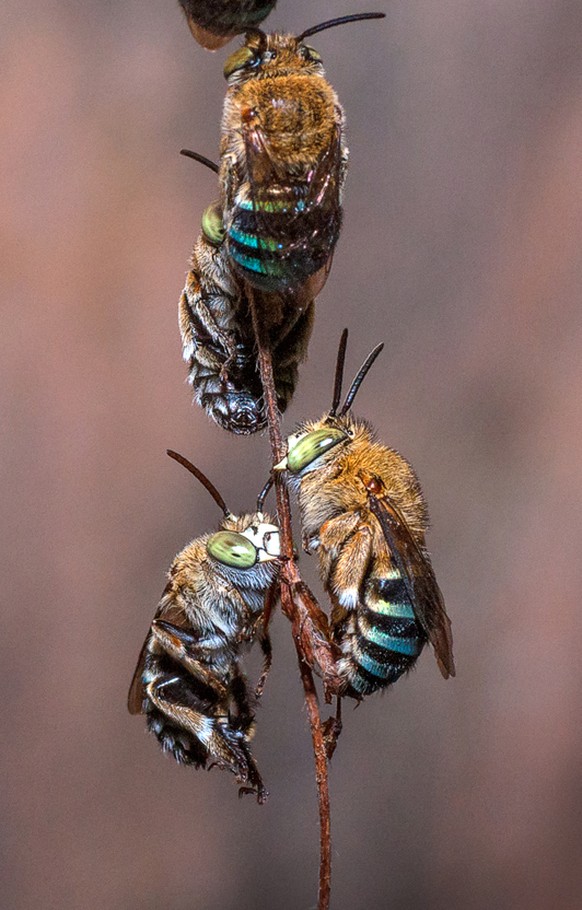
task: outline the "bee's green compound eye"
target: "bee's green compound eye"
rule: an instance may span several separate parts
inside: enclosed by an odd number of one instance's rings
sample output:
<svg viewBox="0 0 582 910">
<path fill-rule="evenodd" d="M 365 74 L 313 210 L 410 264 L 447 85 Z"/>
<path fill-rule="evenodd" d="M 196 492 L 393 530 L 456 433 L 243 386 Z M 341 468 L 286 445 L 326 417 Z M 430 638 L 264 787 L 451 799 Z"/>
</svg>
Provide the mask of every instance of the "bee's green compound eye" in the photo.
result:
<svg viewBox="0 0 582 910">
<path fill-rule="evenodd" d="M 234 531 L 220 531 L 211 536 L 207 543 L 207 551 L 212 557 L 225 566 L 242 569 L 252 568 L 257 563 L 257 550 L 249 539 Z"/>
<path fill-rule="evenodd" d="M 313 62 L 321 62 L 322 58 L 318 51 L 317 51 L 312 47 L 308 45 L 304 45 L 305 57 Z"/>
<path fill-rule="evenodd" d="M 224 77 L 227 79 L 235 72 L 247 66 L 256 60 L 255 52 L 246 46 L 239 49 L 229 56 L 226 61 L 224 67 Z"/>
<path fill-rule="evenodd" d="M 212 244 L 216 246 L 220 246 L 224 240 L 225 234 L 221 209 L 218 203 L 213 203 L 207 207 L 202 216 L 202 230 L 207 240 Z"/>
<path fill-rule="evenodd" d="M 328 428 L 314 431 L 301 438 L 290 448 L 287 458 L 287 468 L 293 473 L 298 473 L 320 456 L 348 437 L 346 433 L 338 429 Z"/>
</svg>

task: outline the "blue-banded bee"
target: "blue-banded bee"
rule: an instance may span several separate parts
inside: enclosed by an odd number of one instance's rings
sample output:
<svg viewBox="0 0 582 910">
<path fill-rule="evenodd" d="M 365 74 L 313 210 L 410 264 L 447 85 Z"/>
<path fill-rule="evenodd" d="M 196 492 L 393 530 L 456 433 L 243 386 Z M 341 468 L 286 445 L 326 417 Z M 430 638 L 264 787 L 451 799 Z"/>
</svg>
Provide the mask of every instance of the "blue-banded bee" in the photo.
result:
<svg viewBox="0 0 582 910">
<path fill-rule="evenodd" d="M 361 366 L 340 409 L 342 379 L 348 330 L 343 333 L 338 356 L 332 408 L 320 420 L 303 424 L 287 441 L 287 456 L 276 468 L 288 470 L 291 485 L 298 494 L 305 549 L 318 555 L 321 576 L 332 603 L 331 625 L 333 639 L 342 651 L 337 670 L 343 681 L 343 694 L 358 699 L 392 683 L 414 665 L 427 640 L 432 644 L 440 671 L 445 678 L 455 675 L 452 647 L 451 626 L 424 542 L 429 519 L 420 483 L 411 465 L 397 452 L 378 442 L 370 425 L 349 413 L 356 393 L 383 345 L 378 345 Z"/>
<path fill-rule="evenodd" d="M 244 792 L 254 792 L 261 803 L 268 795 L 248 746 L 254 731 L 254 699 L 240 665 L 244 645 L 259 639 L 265 656 L 265 669 L 256 691 L 260 695 L 270 662 L 271 650 L 264 613 L 269 610 L 280 563 L 279 530 L 262 510 L 268 486 L 260 493 L 256 513 L 235 516 L 228 511 L 220 494 L 201 471 L 183 457 L 169 450 L 168 454 L 195 475 L 209 491 L 225 515 L 217 532 L 196 538 L 175 557 L 168 574 L 169 579 L 140 655 L 128 696 L 129 712 L 146 716 L 148 729 L 156 736 L 164 751 L 170 752 L 178 763 L 203 767 L 216 765 L 234 773 Z"/>
<path fill-rule="evenodd" d="M 233 269 L 226 251 L 221 209 L 217 202 L 205 209 L 202 220 L 202 230 L 193 250 L 185 287 L 179 302 L 179 322 L 184 359 L 189 365 L 189 382 L 192 386 L 194 399 L 214 421 L 228 431 L 238 434 L 250 434 L 265 428 L 266 416 L 249 303 L 243 280 Z M 279 410 L 284 412 L 295 391 L 299 365 L 305 358 L 314 320 L 315 300 L 292 300 L 285 294 L 270 294 L 267 300 L 259 292 L 254 297 L 261 313 L 261 321 L 273 355 L 274 379 Z M 182 149 L 182 153 L 199 161 L 216 172 L 217 165 L 197 153 Z"/>
<path fill-rule="evenodd" d="M 264 33 L 257 28 L 247 32 L 244 46 L 227 58 L 224 71 L 228 84 L 222 123 L 220 178 L 227 251 L 238 273 L 255 288 L 269 292 L 290 290 L 296 293 L 301 289 L 312 300 L 325 284 L 340 230 L 342 214 L 342 195 L 348 162 L 344 113 L 334 90 L 325 77 L 320 55 L 304 39 L 321 31 L 348 22 L 385 16 L 380 13 L 363 13 L 331 20 L 309 29 L 298 36 Z"/>
<path fill-rule="evenodd" d="M 229 42 L 234 36 L 260 24 L 276 6 L 276 0 L 178 0 L 186 16 L 191 32 L 198 43 L 207 49 L 214 50 Z"/>
</svg>

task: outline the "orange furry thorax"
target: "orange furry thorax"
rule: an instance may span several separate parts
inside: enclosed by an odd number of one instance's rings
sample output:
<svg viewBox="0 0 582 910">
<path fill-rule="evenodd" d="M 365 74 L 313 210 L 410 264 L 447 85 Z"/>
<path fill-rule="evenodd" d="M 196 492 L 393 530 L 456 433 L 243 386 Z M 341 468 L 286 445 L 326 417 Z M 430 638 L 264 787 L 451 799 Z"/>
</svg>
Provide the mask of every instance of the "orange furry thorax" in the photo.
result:
<svg viewBox="0 0 582 910">
<path fill-rule="evenodd" d="M 250 80 L 242 85 L 236 97 L 236 104 L 240 112 L 241 120 L 249 127 L 260 131 L 269 154 L 284 163 L 292 159 L 308 163 L 318 158 L 331 144 L 336 126 L 334 92 L 324 78 L 311 75 L 297 74 L 269 80 L 262 79 Z"/>
<path fill-rule="evenodd" d="M 350 431 L 353 435 L 346 443 L 332 450 L 322 466 L 315 471 L 306 473 L 298 482 L 300 507 L 304 518 L 309 525 L 319 523 L 326 518 L 343 512 L 357 511 L 363 514 L 369 512 L 369 478 L 377 477 L 386 493 L 400 510 L 418 540 L 422 540 L 428 526 L 428 516 L 425 502 L 417 476 L 408 461 L 396 451 L 377 441 L 373 430 L 366 422 L 349 418 L 337 419 L 337 425 Z M 324 421 L 305 424 L 305 431 L 312 431 L 323 425 Z"/>
</svg>

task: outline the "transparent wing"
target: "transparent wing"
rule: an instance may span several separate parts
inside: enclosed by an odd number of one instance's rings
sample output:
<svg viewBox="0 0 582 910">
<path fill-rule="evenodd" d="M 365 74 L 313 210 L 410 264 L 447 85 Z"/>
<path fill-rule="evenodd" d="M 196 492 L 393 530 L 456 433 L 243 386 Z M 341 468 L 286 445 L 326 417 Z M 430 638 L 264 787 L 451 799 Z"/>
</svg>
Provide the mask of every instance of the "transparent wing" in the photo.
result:
<svg viewBox="0 0 582 910">
<path fill-rule="evenodd" d="M 228 229 L 231 257 L 240 265 L 253 269 L 252 258 L 256 258 L 255 270 L 290 287 L 301 282 L 320 269 L 328 268 L 341 226 L 340 187 L 341 171 L 341 140 L 339 127 L 335 128 L 332 140 L 311 168 L 299 178 L 291 169 L 273 160 L 266 137 L 259 128 L 247 125 L 243 130 L 246 153 L 246 176 L 248 180 L 250 201 L 247 210 L 239 209 Z"/>
<path fill-rule="evenodd" d="M 405 519 L 394 504 L 385 496 L 379 498 L 369 493 L 369 501 L 371 510 L 380 523 L 391 557 L 402 576 L 417 620 L 426 633 L 435 653 L 438 666 L 444 678 L 455 677 L 455 669 L 452 646 L 452 637 L 451 624 L 445 608 L 444 600 L 428 557 L 415 541 Z"/>
</svg>

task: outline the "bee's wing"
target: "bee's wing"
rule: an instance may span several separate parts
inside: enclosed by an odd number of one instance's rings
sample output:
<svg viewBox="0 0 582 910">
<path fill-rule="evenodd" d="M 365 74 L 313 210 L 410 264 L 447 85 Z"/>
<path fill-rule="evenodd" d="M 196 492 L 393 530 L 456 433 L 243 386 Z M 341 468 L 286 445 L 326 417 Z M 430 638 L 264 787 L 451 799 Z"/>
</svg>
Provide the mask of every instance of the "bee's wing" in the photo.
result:
<svg viewBox="0 0 582 910">
<path fill-rule="evenodd" d="M 148 635 L 143 643 L 128 694 L 127 706 L 130 714 L 138 714 L 143 713 L 144 689 L 142 679 L 150 633 Z"/>
<path fill-rule="evenodd" d="M 416 543 L 404 518 L 388 497 L 378 498 L 369 493 L 370 508 L 380 523 L 391 557 L 402 576 L 417 620 L 426 633 L 433 648 L 440 671 L 445 679 L 455 675 L 455 670 L 452 647 L 452 637 L 451 624 L 445 608 L 444 600 L 428 557 Z"/>
<path fill-rule="evenodd" d="M 342 158 L 341 135 L 339 126 L 335 127 L 332 141 L 314 166 L 300 182 L 290 181 L 286 169 L 274 161 L 263 133 L 259 128 L 243 127 L 248 176 L 257 228 L 258 242 L 262 252 L 267 255 L 271 252 L 270 245 L 262 241 L 262 237 L 281 242 L 288 254 L 307 247 L 323 232 L 336 235 L 330 245 L 332 249 L 339 232 L 341 218 L 340 201 Z M 295 210 L 287 213 L 278 232 L 276 220 L 266 218 L 259 204 L 262 186 L 266 188 L 278 184 L 289 185 L 293 200 L 297 205 Z M 296 222 L 304 227 L 306 215 L 321 216 L 319 224 L 315 217 L 311 238 L 306 238 L 302 230 L 295 237 L 294 226 Z"/>
<path fill-rule="evenodd" d="M 145 694 L 142 678 L 151 631 L 149 631 L 142 646 L 130 686 L 127 703 L 130 714 L 142 714 Z M 152 621 L 160 619 L 173 622 L 178 626 L 184 626 L 184 612 L 172 599 L 168 598 L 171 588 L 170 582 L 165 589 L 160 603 Z"/>
</svg>

